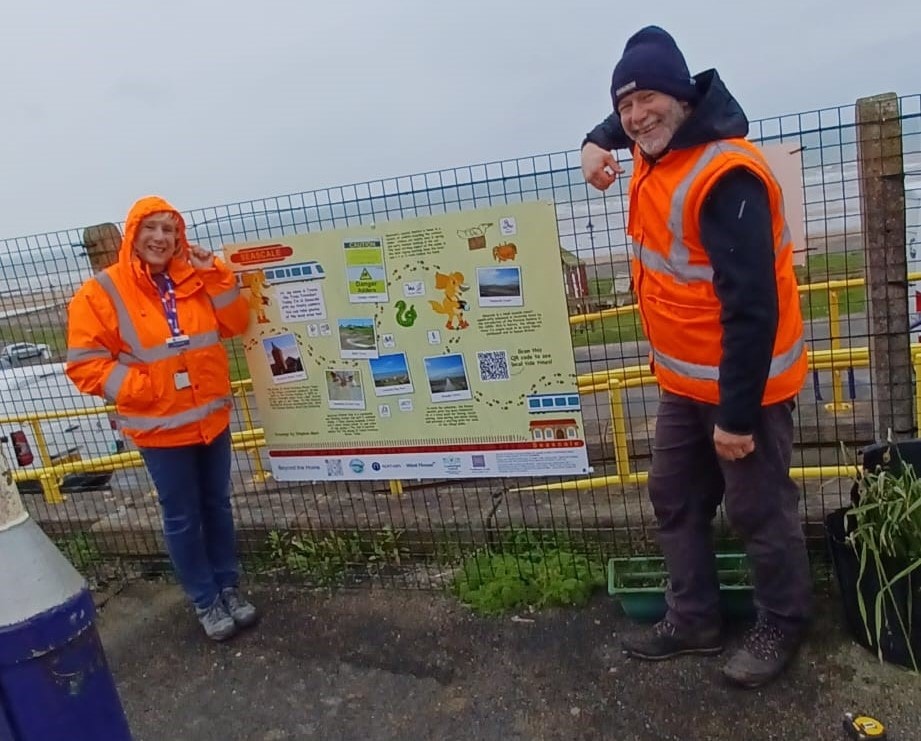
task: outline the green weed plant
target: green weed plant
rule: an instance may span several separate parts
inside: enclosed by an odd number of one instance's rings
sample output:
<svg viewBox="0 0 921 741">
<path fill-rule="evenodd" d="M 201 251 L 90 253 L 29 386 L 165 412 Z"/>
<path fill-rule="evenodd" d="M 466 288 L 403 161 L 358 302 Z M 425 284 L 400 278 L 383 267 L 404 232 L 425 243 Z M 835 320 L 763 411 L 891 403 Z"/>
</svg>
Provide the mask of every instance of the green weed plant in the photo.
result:
<svg viewBox="0 0 921 741">
<path fill-rule="evenodd" d="M 334 586 L 344 583 L 349 576 L 378 575 L 385 567 L 399 567 L 408 556 L 408 550 L 399 543 L 401 534 L 387 527 L 369 535 L 356 533 L 347 535 L 331 534 L 316 536 L 278 531 L 269 532 L 265 548 L 266 556 L 261 561 L 261 571 L 270 571 L 280 568 L 293 575 L 304 577 L 322 586 Z"/>
<path fill-rule="evenodd" d="M 544 608 L 554 606 L 582 606 L 587 602 L 593 591 L 604 585 L 604 568 L 602 555 L 598 549 L 577 548 L 571 543 L 553 536 L 526 530 L 517 530 L 502 535 L 498 543 L 481 549 L 463 561 L 452 582 L 452 591 L 462 602 L 478 613 L 492 615 L 524 608 Z"/>
<path fill-rule="evenodd" d="M 101 554 L 95 543 L 86 533 L 80 532 L 63 537 L 55 540 L 55 544 L 64 556 L 69 560 L 76 570 L 84 574 L 92 567 L 101 561 Z"/>
</svg>

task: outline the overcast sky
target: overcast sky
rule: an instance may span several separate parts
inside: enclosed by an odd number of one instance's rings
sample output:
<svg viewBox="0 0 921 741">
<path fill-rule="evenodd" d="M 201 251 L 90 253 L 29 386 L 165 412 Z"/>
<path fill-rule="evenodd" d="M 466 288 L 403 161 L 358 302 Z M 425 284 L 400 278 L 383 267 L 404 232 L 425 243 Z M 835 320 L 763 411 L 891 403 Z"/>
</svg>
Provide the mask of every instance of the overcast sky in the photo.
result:
<svg viewBox="0 0 921 741">
<path fill-rule="evenodd" d="M 889 91 L 905 94 L 921 93 L 921 3 L 917 0 L 781 0 L 760 4 L 675 0 L 625 3 L 612 0 L 390 0 L 180 0 L 137 2 L 133 0 L 8 0 L 0 11 L 0 163 L 0 238 L 121 220 L 136 197 L 155 192 L 186 209 L 479 162 L 577 148 L 585 131 L 610 112 L 609 76 L 630 33 L 651 22 L 663 26 L 676 37 L 693 72 L 715 66 L 752 119 L 851 103 L 861 96 Z"/>
</svg>

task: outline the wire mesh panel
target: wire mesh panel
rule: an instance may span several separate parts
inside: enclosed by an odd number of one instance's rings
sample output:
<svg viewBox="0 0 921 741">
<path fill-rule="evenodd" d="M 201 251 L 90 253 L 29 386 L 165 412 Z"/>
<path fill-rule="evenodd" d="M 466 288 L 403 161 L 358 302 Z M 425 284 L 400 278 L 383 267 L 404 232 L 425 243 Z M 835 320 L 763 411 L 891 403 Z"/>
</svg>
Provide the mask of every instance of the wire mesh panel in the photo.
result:
<svg viewBox="0 0 921 741">
<path fill-rule="evenodd" d="M 251 571 L 283 574 L 320 584 L 389 584 L 423 587 L 444 585 L 462 559 L 485 547 L 505 552 L 524 569 L 535 541 L 599 557 L 654 550 L 655 522 L 645 491 L 659 391 L 648 369 L 648 350 L 631 292 L 626 223 L 629 169 L 606 193 L 591 188 L 582 179 L 578 152 L 569 151 L 461 167 L 185 211 L 190 240 L 219 251 L 223 245 L 534 200 L 554 201 L 561 249 L 560 270 L 565 287 L 592 474 L 573 480 L 541 478 L 280 484 L 270 477 L 262 428 L 240 343 L 228 341 L 235 398 L 233 488 L 241 554 Z M 886 316 L 907 322 L 903 345 L 910 371 L 901 396 L 886 393 L 886 403 L 916 419 L 913 349 L 919 345 L 916 319 L 921 311 L 921 246 L 921 96 L 898 99 L 899 173 L 872 171 L 872 140 L 893 136 L 883 128 L 859 121 L 852 105 L 753 122 L 750 137 L 761 144 L 783 143 L 802 158 L 805 241 L 797 267 L 811 368 L 797 401 L 794 476 L 803 488 L 802 514 L 808 534 L 819 538 L 825 514 L 846 501 L 857 450 L 881 436 L 875 421 L 881 412 L 871 355 L 875 335 L 887 333 Z M 79 229 L 5 240 L 1 243 L 0 336 L 4 408 L 0 416 L 7 452 L 29 511 L 87 574 L 106 579 L 118 567 L 166 563 L 155 493 L 136 451 L 111 423 L 111 410 L 75 391 L 63 373 L 67 300 L 93 270 L 85 251 L 99 234 Z M 897 180 L 903 219 L 895 224 L 910 279 L 898 305 L 884 295 L 869 311 L 867 244 L 877 246 L 867 226 L 892 231 L 894 222 L 868 218 L 868 193 L 874 176 Z"/>
</svg>

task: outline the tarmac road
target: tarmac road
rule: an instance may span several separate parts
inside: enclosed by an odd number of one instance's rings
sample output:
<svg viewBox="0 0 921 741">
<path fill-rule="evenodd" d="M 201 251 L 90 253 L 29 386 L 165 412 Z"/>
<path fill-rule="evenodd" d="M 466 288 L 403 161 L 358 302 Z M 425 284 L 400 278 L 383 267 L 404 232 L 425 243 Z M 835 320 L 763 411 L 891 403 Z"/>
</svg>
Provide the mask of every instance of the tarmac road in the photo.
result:
<svg viewBox="0 0 921 741">
<path fill-rule="evenodd" d="M 137 581 L 104 606 L 100 623 L 102 637 L 136 741 L 283 741 L 289 739 L 347 740 L 530 741 L 609 739 L 616 741 L 841 741 L 844 710 L 872 713 L 887 724 L 892 741 L 917 741 L 921 736 L 921 678 L 898 668 L 879 664 L 874 656 L 850 641 L 840 628 L 835 600 L 825 595 L 813 634 L 786 677 L 761 691 L 744 691 L 726 685 L 719 670 L 725 657 L 686 657 L 656 664 L 631 661 L 620 653 L 619 635 L 638 627 L 622 616 L 612 600 L 601 594 L 586 608 L 491 618 L 477 617 L 443 594 L 392 589 L 319 592 L 261 586 L 253 598 L 265 612 L 260 626 L 224 645 L 212 645 L 201 635 L 177 587 Z M 738 646 L 740 625 L 730 633 L 729 647 Z"/>
</svg>

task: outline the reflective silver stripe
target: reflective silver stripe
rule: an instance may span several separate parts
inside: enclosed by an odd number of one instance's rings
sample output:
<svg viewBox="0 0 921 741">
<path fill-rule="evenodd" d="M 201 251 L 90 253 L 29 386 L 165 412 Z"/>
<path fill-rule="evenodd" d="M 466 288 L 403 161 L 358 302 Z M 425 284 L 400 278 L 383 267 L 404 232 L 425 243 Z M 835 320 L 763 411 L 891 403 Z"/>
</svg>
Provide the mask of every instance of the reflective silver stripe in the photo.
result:
<svg viewBox="0 0 921 741">
<path fill-rule="evenodd" d="M 189 344 L 181 348 L 171 348 L 165 343 L 149 348 L 142 348 L 138 333 L 122 298 L 110 277 L 104 272 L 95 277 L 111 300 L 116 312 L 119 332 L 122 338 L 129 347 L 128 353 L 121 353 L 118 357 L 120 362 L 131 364 L 143 363 L 148 364 L 177 355 L 186 350 L 196 350 L 220 343 L 220 336 L 216 329 L 189 336 Z M 219 295 L 216 299 L 223 300 L 234 291 L 239 295 L 239 290 L 235 287 Z M 227 298 L 228 303 L 236 297 Z"/>
<path fill-rule="evenodd" d="M 231 288 L 215 296 L 211 297 L 211 302 L 216 311 L 224 308 L 232 303 L 241 295 L 239 287 L 235 285 Z"/>
<path fill-rule="evenodd" d="M 70 363 L 96 359 L 112 359 L 112 353 L 104 348 L 68 348 L 66 358 L 66 362 Z"/>
<path fill-rule="evenodd" d="M 209 331 L 189 336 L 189 344 L 181 348 L 171 348 L 166 342 L 151 348 L 141 348 L 128 353 L 120 353 L 118 357 L 119 361 L 130 364 L 135 364 L 139 363 L 148 364 L 177 355 L 184 351 L 201 349 L 220 343 L 219 333 L 214 329 Z"/>
<path fill-rule="evenodd" d="M 801 335 L 788 350 L 772 358 L 769 374 L 769 379 L 780 375 L 794 366 L 805 351 L 805 343 Z"/>
<path fill-rule="evenodd" d="M 131 353 L 127 353 L 121 352 L 117 357 L 118 362 L 128 365 L 137 364 L 141 364 L 142 360 Z"/>
<path fill-rule="evenodd" d="M 742 147 L 722 141 L 710 143 L 675 190 L 672 197 L 668 225 L 673 237 L 668 257 L 669 269 L 667 270 L 677 282 L 688 283 L 692 281 L 701 281 L 712 282 L 713 272 L 711 265 L 690 265 L 690 254 L 685 241 L 684 208 L 689 191 L 697 177 L 716 157 L 726 151 L 734 151 L 751 157 L 750 152 Z"/>
<path fill-rule="evenodd" d="M 126 365 L 117 364 L 107 378 L 104 384 L 103 391 L 107 399 L 114 402 L 130 370 Z"/>
<path fill-rule="evenodd" d="M 654 362 L 663 368 L 686 377 L 706 381 L 719 381 L 719 366 L 704 365 L 678 359 L 657 351 L 653 350 Z M 772 359 L 768 378 L 775 378 L 794 366 L 804 352 L 804 342 L 801 336 L 790 349 Z"/>
<path fill-rule="evenodd" d="M 210 330 L 194 335 L 190 335 L 190 343 L 187 347 L 187 349 L 200 349 L 220 343 L 220 336 L 218 330 Z"/>
<path fill-rule="evenodd" d="M 674 275 L 673 268 L 668 259 L 656 251 L 640 247 L 638 257 L 644 267 L 654 271 L 671 275 L 677 280 L 679 279 Z"/>
<path fill-rule="evenodd" d="M 690 265 L 690 254 L 685 237 L 684 208 L 688 194 L 695 180 L 706 167 L 720 154 L 727 151 L 736 152 L 757 160 L 757 155 L 744 147 L 724 141 L 717 141 L 708 145 L 693 166 L 674 191 L 670 205 L 668 227 L 672 235 L 672 241 L 667 258 L 654 250 L 646 249 L 634 241 L 633 248 L 634 254 L 644 266 L 652 270 L 670 275 L 678 283 L 690 283 L 695 281 L 712 282 L 713 276 L 712 265 Z M 789 244 L 792 238 L 784 216 L 784 229 L 781 248 Z M 777 256 L 781 254 L 783 250 L 777 250 Z M 781 199 L 781 210 L 784 204 Z"/>
<path fill-rule="evenodd" d="M 655 350 L 653 350 L 653 359 L 656 365 L 680 375 L 699 380 L 714 381 L 718 381 L 719 377 L 719 366 L 703 365 L 677 359 Z"/>
<path fill-rule="evenodd" d="M 174 429 L 202 420 L 217 411 L 230 407 L 232 403 L 231 396 L 227 395 L 201 406 L 190 409 L 175 415 L 164 417 L 140 417 L 119 415 L 119 419 L 125 427 L 134 430 L 146 432 Z"/>
<path fill-rule="evenodd" d="M 119 334 L 129 347 L 132 353 L 136 353 L 141 346 L 139 337 L 126 306 L 112 279 L 106 272 L 102 272 L 94 277 L 109 297 L 112 302 L 116 312 Z"/>
</svg>

